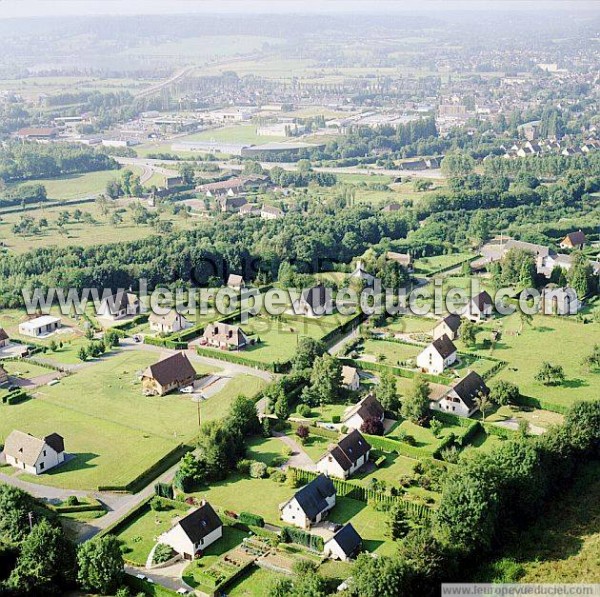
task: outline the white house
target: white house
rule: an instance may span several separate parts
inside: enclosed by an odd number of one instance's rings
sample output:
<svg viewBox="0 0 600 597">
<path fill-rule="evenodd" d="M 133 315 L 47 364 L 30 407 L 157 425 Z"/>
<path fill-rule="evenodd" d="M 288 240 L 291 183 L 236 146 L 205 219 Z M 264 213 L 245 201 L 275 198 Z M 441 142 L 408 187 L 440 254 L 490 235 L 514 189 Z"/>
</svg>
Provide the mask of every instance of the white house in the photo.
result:
<svg viewBox="0 0 600 597">
<path fill-rule="evenodd" d="M 260 211 L 260 218 L 268 220 L 280 219 L 285 215 L 283 211 L 279 208 L 267 205 L 263 205 Z"/>
<path fill-rule="evenodd" d="M 51 334 L 61 327 L 61 318 L 48 315 L 44 315 L 19 324 L 19 333 L 23 335 L 34 337 L 46 336 Z"/>
<path fill-rule="evenodd" d="M 97 313 L 98 316 L 113 320 L 117 320 L 127 316 L 134 316 L 140 314 L 141 306 L 139 299 L 135 294 L 121 290 L 114 294 L 103 299 Z"/>
<path fill-rule="evenodd" d="M 368 462 L 371 447 L 359 431 L 355 430 L 341 440 L 316 462 L 317 470 L 326 475 L 346 479 Z"/>
<path fill-rule="evenodd" d="M 458 339 L 461 322 L 461 317 L 456 314 L 449 314 L 449 315 L 439 320 L 434 328 L 432 332 L 434 341 L 436 340 L 444 335 L 448 336 L 452 340 Z"/>
<path fill-rule="evenodd" d="M 149 320 L 150 329 L 155 332 L 168 334 L 177 332 L 186 329 L 189 325 L 188 320 L 174 309 L 164 315 L 160 315 L 153 313 L 149 316 Z"/>
<path fill-rule="evenodd" d="M 41 439 L 15 429 L 6 439 L 4 446 L 4 454 L 7 464 L 31 474 L 36 475 L 42 474 L 64 462 L 65 457 L 64 450 L 64 438 L 55 432 Z"/>
<path fill-rule="evenodd" d="M 237 290 L 243 289 L 246 285 L 244 280 L 242 276 L 237 274 L 230 274 L 227 281 L 227 287 Z"/>
<path fill-rule="evenodd" d="M 441 374 L 446 369 L 456 362 L 457 358 L 457 349 L 453 342 L 446 334 L 430 343 L 417 357 L 416 362 L 418 367 L 432 374 Z"/>
<path fill-rule="evenodd" d="M 464 417 L 469 417 L 478 410 L 476 399 L 482 395 L 489 396 L 489 389 L 482 378 L 475 372 L 471 371 L 437 400 L 430 402 L 430 408 Z"/>
<path fill-rule="evenodd" d="M 363 266 L 362 261 L 358 260 L 355 269 L 349 276 L 351 280 L 359 280 L 363 281 L 366 286 L 372 286 L 376 277 L 366 271 Z"/>
<path fill-rule="evenodd" d="M 383 422 L 385 415 L 384 409 L 373 394 L 369 394 L 354 406 L 346 412 L 342 421 L 344 425 L 351 429 L 360 429 L 362 425 L 367 419 L 376 418 Z"/>
<path fill-rule="evenodd" d="M 332 312 L 332 302 L 331 291 L 321 284 L 319 284 L 311 288 L 306 289 L 302 292 L 301 297 L 293 303 L 293 309 L 295 314 L 310 317 L 317 317 Z"/>
<path fill-rule="evenodd" d="M 168 531 L 159 536 L 158 542 L 168 545 L 186 560 L 192 560 L 223 536 L 223 524 L 216 512 L 208 502 L 204 501 L 198 509 L 193 511 L 180 520 Z"/>
<path fill-rule="evenodd" d="M 280 506 L 280 516 L 281 520 L 290 525 L 304 529 L 308 529 L 313 525 L 319 523 L 331 509 L 335 506 L 336 500 L 336 491 L 333 482 L 326 475 L 321 474 L 308 484 L 302 488 L 289 500 Z"/>
<path fill-rule="evenodd" d="M 354 367 L 346 366 L 342 366 L 342 386 L 347 389 L 353 391 L 358 391 L 360 384 L 360 378 L 357 371 Z"/>
<path fill-rule="evenodd" d="M 324 544 L 324 555 L 335 560 L 347 561 L 355 557 L 362 550 L 362 539 L 353 527 L 351 523 L 347 523 L 329 540 Z"/>
<path fill-rule="evenodd" d="M 485 290 L 474 296 L 465 308 L 463 315 L 470 320 L 474 322 L 478 322 L 486 320 L 492 317 L 494 306 L 492 298 Z"/>
</svg>

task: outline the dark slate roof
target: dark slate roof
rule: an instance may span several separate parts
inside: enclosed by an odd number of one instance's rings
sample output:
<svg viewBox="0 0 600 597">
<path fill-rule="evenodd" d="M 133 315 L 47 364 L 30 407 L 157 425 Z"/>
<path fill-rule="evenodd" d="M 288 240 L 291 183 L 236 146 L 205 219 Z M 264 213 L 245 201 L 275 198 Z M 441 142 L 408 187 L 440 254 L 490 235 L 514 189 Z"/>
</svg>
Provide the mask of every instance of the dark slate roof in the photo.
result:
<svg viewBox="0 0 600 597">
<path fill-rule="evenodd" d="M 314 309 L 322 309 L 325 307 L 327 300 L 327 290 L 325 286 L 321 284 L 317 285 L 304 291 L 302 297 L 306 303 L 310 305 Z"/>
<path fill-rule="evenodd" d="M 308 484 L 297 492 L 294 496 L 307 517 L 312 520 L 320 513 L 329 508 L 326 499 L 336 494 L 336 491 L 333 482 L 326 475 L 321 474 Z"/>
<path fill-rule="evenodd" d="M 56 433 L 52 433 L 44 438 L 44 442 L 58 453 L 64 452 L 64 438 Z"/>
<path fill-rule="evenodd" d="M 445 323 L 453 332 L 457 332 L 460 327 L 461 323 L 461 317 L 456 314 L 450 314 L 441 320 L 441 321 Z"/>
<path fill-rule="evenodd" d="M 348 460 L 353 463 L 366 454 L 371 448 L 370 444 L 366 441 L 362 435 L 358 430 L 355 430 L 338 442 L 338 448 L 344 453 Z"/>
<path fill-rule="evenodd" d="M 351 523 L 347 523 L 335 534 L 331 540 L 336 542 L 348 558 L 356 554 L 360 549 L 362 545 L 362 539 L 354 528 Z"/>
<path fill-rule="evenodd" d="M 454 392 L 456 393 L 467 406 L 470 410 L 476 406 L 475 400 L 478 396 L 481 393 L 485 395 L 489 394 L 489 389 L 479 374 L 473 371 L 471 371 L 453 387 Z"/>
<path fill-rule="evenodd" d="M 0 341 L 3 341 L 9 339 L 9 337 L 5 330 L 2 328 L 0 328 Z"/>
<path fill-rule="evenodd" d="M 145 370 L 144 376 L 149 377 L 157 381 L 162 387 L 173 383 L 177 381 L 181 381 L 195 378 L 196 374 L 195 370 L 188 359 L 187 355 L 181 352 L 177 352 L 171 356 L 152 365 Z"/>
<path fill-rule="evenodd" d="M 586 235 L 580 230 L 575 232 L 572 232 L 566 235 L 565 239 L 568 239 L 571 243 L 573 245 L 585 244 L 586 240 Z"/>
<path fill-rule="evenodd" d="M 445 359 L 458 350 L 450 338 L 444 333 L 441 337 L 433 341 L 432 345 L 442 358 Z"/>
<path fill-rule="evenodd" d="M 207 501 L 206 503 L 183 518 L 178 523 L 182 528 L 190 540 L 195 544 L 215 530 L 222 526 L 222 522 L 217 514 L 210 504 Z"/>
<path fill-rule="evenodd" d="M 384 416 L 384 409 L 373 394 L 369 394 L 352 409 L 345 418 L 345 421 L 357 413 L 364 420 L 373 417 L 380 419 Z"/>
<path fill-rule="evenodd" d="M 472 299 L 472 303 L 476 305 L 479 311 L 483 311 L 487 305 L 493 305 L 493 301 L 491 297 L 487 291 L 482 291 L 476 296 Z"/>
</svg>

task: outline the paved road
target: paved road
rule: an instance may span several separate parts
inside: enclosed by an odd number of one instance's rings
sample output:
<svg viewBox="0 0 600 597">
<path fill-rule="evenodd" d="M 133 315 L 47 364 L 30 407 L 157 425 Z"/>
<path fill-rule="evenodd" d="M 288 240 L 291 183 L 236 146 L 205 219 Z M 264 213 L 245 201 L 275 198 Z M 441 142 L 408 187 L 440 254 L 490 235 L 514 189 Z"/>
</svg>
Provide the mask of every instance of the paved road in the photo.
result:
<svg viewBox="0 0 600 597">
<path fill-rule="evenodd" d="M 292 466 L 294 467 L 312 471 L 316 471 L 316 465 L 304 450 L 302 446 L 292 438 L 280 432 L 273 432 L 274 437 L 280 440 L 292 450 L 292 454 L 285 466 Z"/>
</svg>

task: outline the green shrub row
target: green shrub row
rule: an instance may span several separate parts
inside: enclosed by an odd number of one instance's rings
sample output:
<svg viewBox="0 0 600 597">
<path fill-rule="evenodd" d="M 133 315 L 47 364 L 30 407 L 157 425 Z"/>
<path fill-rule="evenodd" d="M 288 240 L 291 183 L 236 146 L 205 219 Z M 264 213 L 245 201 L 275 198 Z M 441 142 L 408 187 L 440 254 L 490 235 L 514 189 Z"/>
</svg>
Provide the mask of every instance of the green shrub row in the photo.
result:
<svg viewBox="0 0 600 597">
<path fill-rule="evenodd" d="M 465 263 L 473 261 L 476 257 L 469 257 L 451 265 L 441 267 L 435 270 L 431 270 L 415 267 L 415 273 L 422 273 L 430 277 L 432 277 L 451 270 L 461 266 Z"/>
<path fill-rule="evenodd" d="M 137 316 L 132 319 L 115 325 L 110 328 L 112 329 L 126 331 L 145 323 L 148 321 L 150 314 L 148 313 L 144 313 Z"/>
<path fill-rule="evenodd" d="M 150 510 L 149 502 L 156 496 L 151 495 L 144 499 L 136 506 L 133 509 L 126 513 L 117 520 L 98 533 L 97 537 L 108 535 L 117 535 L 128 525 L 142 514 L 143 514 Z"/>
<path fill-rule="evenodd" d="M 515 401 L 517 405 L 531 407 L 550 411 L 562 414 L 567 414 L 569 410 L 568 406 L 551 401 L 544 398 L 536 398 L 524 395 L 520 395 L 518 399 Z"/>
<path fill-rule="evenodd" d="M 322 537 L 317 535 L 314 535 L 303 530 L 295 527 L 284 526 L 281 531 L 280 536 L 282 543 L 294 543 L 308 548 L 319 553 L 323 551 L 324 547 L 324 541 Z"/>
<path fill-rule="evenodd" d="M 382 363 L 365 361 L 361 360 L 346 358 L 338 358 L 343 365 L 347 365 L 364 370 L 369 370 L 379 372 L 389 371 L 398 376 L 410 379 L 414 378 L 418 374 L 430 382 L 446 385 L 448 384 L 448 378 L 432 374 L 420 373 L 397 366 Z"/>
<path fill-rule="evenodd" d="M 431 452 L 423 448 L 416 447 L 400 441 L 385 437 L 363 434 L 365 438 L 373 448 L 387 452 L 393 453 L 415 459 L 419 459 L 431 456 Z"/>
<path fill-rule="evenodd" d="M 19 389 L 3 396 L 2 398 L 2 402 L 7 405 L 16 405 L 28 400 L 32 397 L 21 389 Z"/>
<path fill-rule="evenodd" d="M 289 424 L 292 430 L 296 431 L 300 426 L 308 426 L 311 434 L 315 435 L 329 439 L 337 440 L 340 438 L 340 434 L 338 432 L 320 427 L 316 426 L 316 422 L 311 422 L 307 424 L 303 423 L 299 423 L 295 421 L 288 421 Z"/>
<path fill-rule="evenodd" d="M 74 505 L 60 505 L 46 504 L 47 507 L 58 514 L 63 514 L 79 512 L 104 511 L 104 507 L 101 502 L 94 498 L 86 498 L 88 502 Z"/>
<path fill-rule="evenodd" d="M 135 592 L 138 593 L 142 593 L 150 597 L 178 597 L 178 593 L 161 585 L 146 581 L 126 573 L 125 578 L 125 584 Z"/>
<path fill-rule="evenodd" d="M 246 525 L 251 526 L 259 527 L 261 528 L 265 526 L 265 522 L 263 517 L 246 511 L 242 511 L 239 515 L 239 522 Z"/>
<path fill-rule="evenodd" d="M 289 361 L 282 363 L 265 363 L 253 360 L 246 357 L 242 356 L 235 352 L 222 351 L 217 349 L 206 348 L 198 346 L 196 349 L 198 355 L 242 365 L 260 369 L 276 373 L 286 373 L 289 369 L 290 365 Z"/>
<path fill-rule="evenodd" d="M 188 346 L 186 342 L 180 342 L 171 340 L 168 338 L 163 338 L 148 336 L 144 336 L 144 343 L 149 345 L 165 347 L 166 348 L 176 350 L 185 350 Z"/>
</svg>

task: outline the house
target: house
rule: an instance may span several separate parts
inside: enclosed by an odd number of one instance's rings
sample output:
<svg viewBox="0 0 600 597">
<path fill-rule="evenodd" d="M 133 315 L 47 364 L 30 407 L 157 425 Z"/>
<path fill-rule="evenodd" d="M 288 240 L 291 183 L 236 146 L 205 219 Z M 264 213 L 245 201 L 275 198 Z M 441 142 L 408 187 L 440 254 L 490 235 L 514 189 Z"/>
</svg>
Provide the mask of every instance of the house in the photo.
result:
<svg viewBox="0 0 600 597">
<path fill-rule="evenodd" d="M 324 544 L 324 555 L 335 560 L 347 561 L 354 558 L 362 550 L 362 539 L 353 527 L 351 523 L 347 523 L 329 540 Z"/>
<path fill-rule="evenodd" d="M 4 442 L 4 454 L 7 464 L 31 474 L 38 475 L 48 471 L 65 461 L 64 438 L 55 432 L 41 439 L 20 431 L 16 430 L 11 432 Z"/>
<path fill-rule="evenodd" d="M 383 422 L 385 415 L 385 411 L 373 394 L 369 394 L 345 413 L 344 417 L 342 421 L 344 425 L 351 429 L 360 429 L 362 425 L 367 419 L 376 418 Z"/>
<path fill-rule="evenodd" d="M 255 216 L 261 214 L 261 209 L 254 204 L 250 203 L 247 203 L 240 207 L 239 212 L 239 216 Z"/>
<path fill-rule="evenodd" d="M 375 276 L 367 272 L 363 267 L 362 261 L 358 260 L 355 269 L 350 275 L 350 279 L 355 280 L 359 280 L 363 281 L 366 286 L 372 286 L 375 280 Z"/>
<path fill-rule="evenodd" d="M 267 205 L 263 205 L 260 212 L 260 216 L 262 219 L 271 220 L 282 218 L 284 216 L 284 212 L 279 208 Z"/>
<path fill-rule="evenodd" d="M 201 506 L 181 519 L 168 531 L 159 536 L 158 542 L 168 545 L 177 553 L 186 560 L 193 560 L 197 555 L 201 555 L 207 548 L 223 536 L 223 523 L 211 505 L 204 500 Z"/>
<path fill-rule="evenodd" d="M 471 299 L 471 300 L 464 310 L 463 315 L 472 321 L 479 322 L 491 318 L 493 315 L 493 311 L 494 307 L 492 298 L 487 291 L 483 291 Z"/>
<path fill-rule="evenodd" d="M 35 128 L 34 126 L 29 128 L 23 128 L 16 132 L 16 137 L 23 139 L 34 140 L 47 141 L 55 138 L 58 134 L 58 130 L 54 128 L 46 127 Z"/>
<path fill-rule="evenodd" d="M 247 200 L 243 197 L 226 195 L 218 200 L 220 211 L 225 213 L 238 212 L 243 206 L 247 204 Z"/>
<path fill-rule="evenodd" d="M 456 362 L 457 358 L 457 349 L 453 342 L 446 334 L 430 343 L 417 357 L 416 362 L 418 367 L 431 374 L 441 374 L 446 369 Z"/>
<path fill-rule="evenodd" d="M 139 315 L 141 311 L 141 304 L 138 297 L 132 293 L 121 290 L 114 294 L 103 299 L 97 313 L 98 316 L 113 320 L 118 320 L 124 317 Z"/>
<path fill-rule="evenodd" d="M 449 314 L 449 315 L 438 321 L 432 332 L 434 340 L 436 340 L 444 335 L 448 336 L 452 340 L 458 339 L 461 322 L 461 316 L 454 314 Z"/>
<path fill-rule="evenodd" d="M 61 327 L 61 319 L 58 317 L 44 315 L 19 324 L 19 334 L 27 336 L 36 337 L 45 336 L 53 333 Z"/>
<path fill-rule="evenodd" d="M 280 506 L 280 518 L 286 523 L 304 529 L 308 529 L 313 525 L 319 523 L 335 505 L 336 501 L 336 491 L 333 482 L 327 476 L 320 474 L 308 484 L 302 488 L 289 500 Z"/>
<path fill-rule="evenodd" d="M 438 410 L 464 417 L 469 417 L 478 410 L 476 399 L 482 395 L 489 396 L 489 389 L 480 375 L 473 371 L 471 371 L 438 399 L 430 402 L 430 408 L 434 410 Z"/>
<path fill-rule="evenodd" d="M 331 477 L 346 479 L 368 462 L 371 447 L 358 430 L 354 430 L 342 439 L 317 461 L 316 465 L 319 472 Z"/>
<path fill-rule="evenodd" d="M 406 269 L 407 271 L 412 272 L 414 268 L 413 265 L 413 261 L 411 255 L 407 253 L 401 253 L 389 251 L 386 254 L 387 259 L 395 262 L 399 265 Z"/>
<path fill-rule="evenodd" d="M 579 231 L 568 233 L 562 240 L 559 245 L 561 249 L 581 249 L 585 246 L 586 242 L 586 237 L 585 233 L 580 230 Z"/>
<path fill-rule="evenodd" d="M 385 206 L 382 210 L 383 212 L 387 213 L 396 212 L 402 209 L 402 206 L 398 203 L 394 202 Z"/>
<path fill-rule="evenodd" d="M 149 316 L 150 330 L 160 333 L 169 334 L 177 332 L 182 330 L 189 326 L 188 320 L 174 309 L 173 309 L 164 315 L 160 315 L 153 313 Z"/>
<path fill-rule="evenodd" d="M 201 344 L 211 346 L 222 349 L 227 349 L 240 350 L 250 343 L 249 339 L 240 327 L 222 323 L 211 323 L 205 329 L 203 336 L 200 341 Z"/>
<path fill-rule="evenodd" d="M 357 371 L 354 367 L 346 366 L 342 366 L 342 386 L 347 389 L 351 391 L 358 391 L 360 384 L 360 378 Z"/>
<path fill-rule="evenodd" d="M 234 274 L 230 274 L 227 281 L 227 287 L 237 290 L 240 290 L 246 286 L 243 277 L 240 275 Z"/>
<path fill-rule="evenodd" d="M 0 348 L 7 347 L 10 342 L 9 336 L 3 328 L 0 328 Z"/>
<path fill-rule="evenodd" d="M 162 396 L 173 390 L 192 385 L 196 377 L 196 372 L 185 353 L 178 352 L 166 358 L 165 358 L 150 366 L 142 373 L 142 386 L 145 395 L 157 395 Z"/>
<path fill-rule="evenodd" d="M 293 302 L 293 309 L 296 315 L 301 315 L 309 317 L 317 317 L 331 312 L 332 304 L 331 291 L 321 284 L 319 284 L 309 289 L 305 289 L 302 293 L 300 299 Z"/>
<path fill-rule="evenodd" d="M 0 386 L 8 382 L 9 380 L 9 376 L 7 372 L 1 364 L 0 365 Z"/>
</svg>

